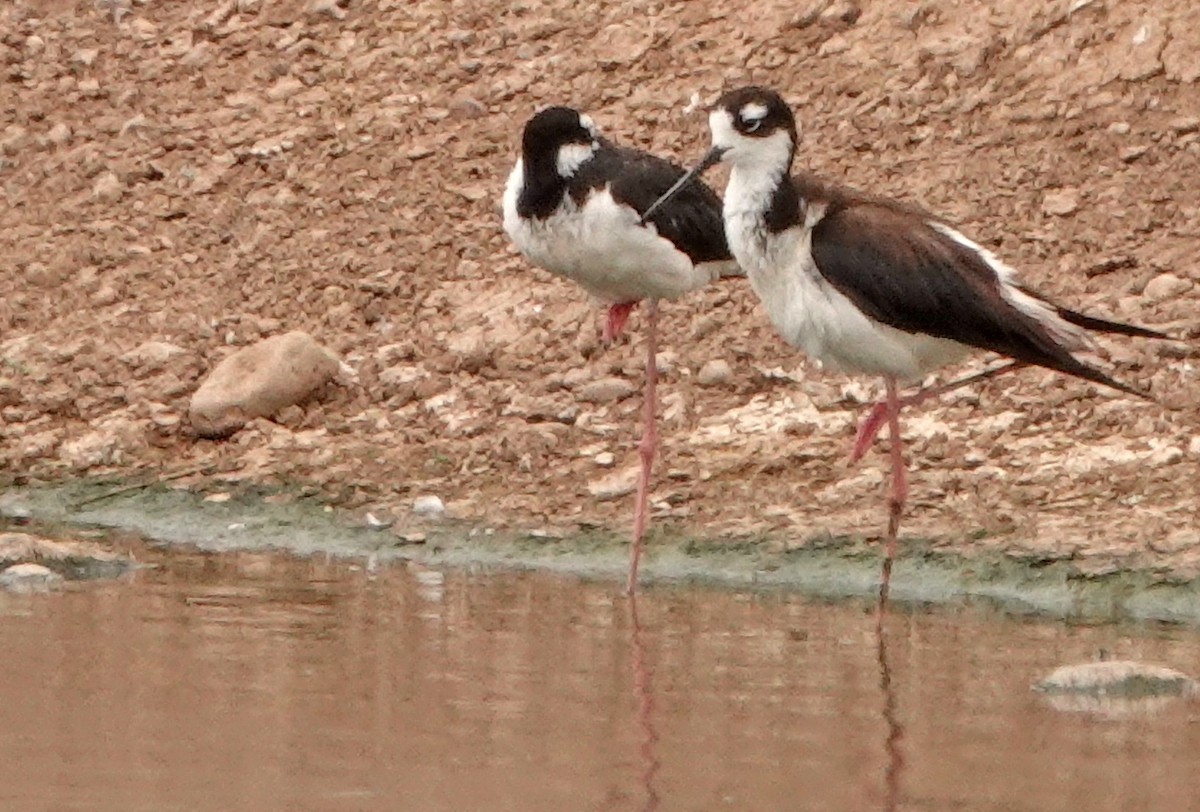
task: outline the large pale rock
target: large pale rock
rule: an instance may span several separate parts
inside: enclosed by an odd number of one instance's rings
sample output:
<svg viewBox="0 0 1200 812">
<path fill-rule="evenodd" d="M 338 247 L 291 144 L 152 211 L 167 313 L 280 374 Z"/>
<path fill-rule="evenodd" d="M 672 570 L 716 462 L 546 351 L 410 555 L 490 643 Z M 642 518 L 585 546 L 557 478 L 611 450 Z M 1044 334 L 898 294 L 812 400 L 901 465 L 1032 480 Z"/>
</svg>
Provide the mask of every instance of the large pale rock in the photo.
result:
<svg viewBox="0 0 1200 812">
<path fill-rule="evenodd" d="M 340 367 L 338 358 L 303 331 L 295 331 L 269 338 L 234 353 L 217 366 L 193 396 L 188 416 L 197 433 L 205 437 L 222 437 L 237 431 L 250 419 L 270 416 L 284 408 L 302 402 L 335 376 Z"/>
</svg>

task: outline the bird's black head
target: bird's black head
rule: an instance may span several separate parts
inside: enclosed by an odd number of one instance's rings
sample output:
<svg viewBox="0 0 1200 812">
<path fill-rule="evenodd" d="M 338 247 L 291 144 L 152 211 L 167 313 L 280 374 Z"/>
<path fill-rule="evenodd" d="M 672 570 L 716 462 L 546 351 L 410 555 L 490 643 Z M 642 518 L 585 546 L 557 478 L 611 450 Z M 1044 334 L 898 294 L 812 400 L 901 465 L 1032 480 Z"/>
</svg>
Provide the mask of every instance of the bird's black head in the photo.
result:
<svg viewBox="0 0 1200 812">
<path fill-rule="evenodd" d="M 780 95 L 771 89 L 758 86 L 748 86 L 725 93 L 710 109 L 709 120 L 714 148 L 720 151 L 723 160 L 732 164 L 778 163 L 786 155 L 785 167 L 789 164 L 798 142 L 798 132 L 795 118 L 790 108 Z"/>
<path fill-rule="evenodd" d="M 590 117 L 571 108 L 562 106 L 554 106 L 539 111 L 525 125 L 522 142 L 522 158 L 532 166 L 554 166 L 560 176 L 569 177 L 600 148 L 600 136 Z"/>
<path fill-rule="evenodd" d="M 722 162 L 729 163 L 735 170 L 764 175 L 776 181 L 789 171 L 798 144 L 798 131 L 793 113 L 781 96 L 773 90 L 758 86 L 748 86 L 725 93 L 708 109 L 712 141 L 710 149 L 678 182 L 646 209 L 642 216 L 642 223 L 646 221 L 689 182 L 715 164 Z M 783 184 L 777 188 L 789 189 L 791 185 Z"/>
</svg>

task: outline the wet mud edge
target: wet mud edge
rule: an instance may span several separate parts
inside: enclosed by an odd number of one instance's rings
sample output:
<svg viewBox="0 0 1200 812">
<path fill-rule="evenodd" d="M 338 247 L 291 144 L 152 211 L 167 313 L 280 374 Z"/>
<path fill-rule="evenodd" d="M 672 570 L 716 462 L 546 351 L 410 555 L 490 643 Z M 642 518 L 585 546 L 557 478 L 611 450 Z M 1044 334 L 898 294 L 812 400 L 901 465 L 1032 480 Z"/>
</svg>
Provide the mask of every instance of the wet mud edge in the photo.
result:
<svg viewBox="0 0 1200 812">
<path fill-rule="evenodd" d="M 80 480 L 68 483 L 9 488 L 0 493 L 0 517 L 5 525 L 26 524 L 51 534 L 78 528 L 102 528 L 134 532 L 156 543 L 187 545 L 210 551 L 259 550 L 368 559 L 381 563 L 406 560 L 429 566 L 476 570 L 542 570 L 619 583 L 627 566 L 627 538 L 622 534 L 597 530 L 566 535 L 493 529 L 450 520 L 420 522 L 407 529 L 372 527 L 352 512 L 330 507 L 299 493 L 240 486 L 224 501 L 208 501 L 202 493 L 158 485 L 124 491 L 113 481 Z M 1116 570 L 1102 574 L 1086 573 L 1070 559 L 1051 560 L 989 552 L 966 554 L 927 539 L 904 538 L 892 579 L 893 601 L 909 604 L 988 604 L 1014 614 L 1033 614 L 1092 621 L 1153 620 L 1200 626 L 1200 580 L 1173 577 L 1160 571 Z M 872 599 L 878 587 L 880 547 L 856 537 L 775 538 L 705 539 L 662 530 L 650 534 L 641 577 L 649 589 L 662 584 L 706 584 L 753 590 L 794 592 L 826 599 Z"/>
</svg>

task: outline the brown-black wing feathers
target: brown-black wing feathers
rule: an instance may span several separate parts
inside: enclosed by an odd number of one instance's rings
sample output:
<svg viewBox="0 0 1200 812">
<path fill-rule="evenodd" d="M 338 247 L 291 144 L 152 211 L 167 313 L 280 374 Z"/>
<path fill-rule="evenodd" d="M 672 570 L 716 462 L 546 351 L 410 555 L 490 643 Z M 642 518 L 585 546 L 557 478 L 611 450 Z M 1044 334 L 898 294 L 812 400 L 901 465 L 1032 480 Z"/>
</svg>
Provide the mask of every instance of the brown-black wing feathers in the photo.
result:
<svg viewBox="0 0 1200 812">
<path fill-rule="evenodd" d="M 911 212 L 876 203 L 833 202 L 813 229 L 812 252 L 817 269 L 828 282 L 868 316 L 881 323 L 906 332 L 937 336 L 1089 380 L 1135 395 L 1146 395 L 1076 358 L 1071 351 L 1058 342 L 1048 327 L 1004 298 L 996 272 L 978 252 L 943 233 Z M 1082 326 L 1157 337 L 1161 334 L 1097 319 L 1060 308 L 1058 314 L 1068 322 Z"/>
</svg>

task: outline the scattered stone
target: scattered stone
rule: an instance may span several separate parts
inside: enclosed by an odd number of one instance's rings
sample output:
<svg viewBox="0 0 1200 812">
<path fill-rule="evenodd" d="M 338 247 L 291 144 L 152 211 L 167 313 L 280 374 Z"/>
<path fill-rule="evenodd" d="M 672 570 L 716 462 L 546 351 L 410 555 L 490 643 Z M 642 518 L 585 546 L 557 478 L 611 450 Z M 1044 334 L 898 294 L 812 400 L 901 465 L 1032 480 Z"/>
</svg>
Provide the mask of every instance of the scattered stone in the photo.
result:
<svg viewBox="0 0 1200 812">
<path fill-rule="evenodd" d="M 673 351 L 665 350 L 656 354 L 655 359 L 655 365 L 659 374 L 663 376 L 669 375 L 677 368 L 679 361 L 679 355 Z"/>
<path fill-rule="evenodd" d="M 48 592 L 61 585 L 64 578 L 43 565 L 31 563 L 24 563 L 10 566 L 0 572 L 0 587 L 13 592 L 27 594 L 31 593 Z"/>
<path fill-rule="evenodd" d="M 1143 296 L 1152 302 L 1157 303 L 1178 296 L 1187 292 L 1193 287 L 1193 283 L 1189 280 L 1181 278 L 1171 273 L 1163 273 L 1153 278 L 1147 282 L 1143 291 Z"/>
<path fill-rule="evenodd" d="M 1072 188 L 1068 188 L 1057 191 L 1044 193 L 1041 210 L 1048 215 L 1057 216 L 1065 216 L 1077 211 L 1079 204 L 1078 190 Z"/>
<path fill-rule="evenodd" d="M 469 96 L 465 96 L 454 99 L 449 106 L 449 111 L 454 118 L 467 120 L 482 118 L 486 116 L 488 112 L 486 107 L 478 100 Z"/>
<path fill-rule="evenodd" d="M 611 501 L 632 494 L 636 488 L 638 479 L 640 475 L 640 468 L 636 466 L 617 472 L 588 484 L 588 492 L 598 501 Z"/>
<path fill-rule="evenodd" d="M 1121 150 L 1119 154 L 1120 160 L 1125 163 L 1133 163 L 1148 153 L 1150 150 L 1150 145 L 1134 145 Z"/>
<path fill-rule="evenodd" d="M 115 202 L 121 198 L 124 190 L 121 181 L 112 171 L 101 173 L 93 184 L 92 193 L 93 197 L 104 202 Z"/>
<path fill-rule="evenodd" d="M 152 340 L 144 342 L 133 349 L 120 356 L 120 360 L 131 365 L 153 366 L 159 367 L 165 364 L 173 358 L 187 353 L 187 351 L 176 345 L 165 342 Z"/>
<path fill-rule="evenodd" d="M 340 366 L 338 358 L 303 331 L 294 331 L 269 338 L 235 352 L 216 367 L 192 397 L 189 412 L 190 423 L 201 437 L 226 437 L 241 428 L 249 419 L 271 416 L 287 406 L 303 402 L 338 373 Z"/>
<path fill-rule="evenodd" d="M 1176 13 L 1172 22 L 1172 35 L 1162 51 L 1161 58 L 1167 78 L 1173 81 L 1189 84 L 1196 83 L 1200 78 L 1200 49 L 1195 48 L 1195 41 L 1191 35 L 1200 25 L 1200 8 L 1188 3 L 1181 11 Z"/>
<path fill-rule="evenodd" d="M 733 379 L 733 371 L 729 364 L 723 359 L 711 359 L 703 364 L 697 375 L 697 382 L 705 386 L 717 386 L 729 384 Z"/>
<path fill-rule="evenodd" d="M 74 467 L 84 469 L 101 465 L 119 464 L 125 460 L 126 452 L 144 445 L 144 424 L 125 411 L 114 411 L 94 422 L 91 429 L 79 436 L 66 439 L 57 450 L 59 458 L 68 462 Z"/>
<path fill-rule="evenodd" d="M 615 455 L 610 452 L 603 452 L 596 454 L 593 459 L 596 465 L 606 468 L 611 467 L 615 464 Z"/>
<path fill-rule="evenodd" d="M 339 4 L 338 0 L 310 0 L 308 7 L 308 13 L 311 15 L 326 15 L 331 17 L 336 20 L 341 20 L 345 19 L 347 12 Z"/>
<path fill-rule="evenodd" d="M 293 77 L 282 77 L 271 87 L 267 89 L 266 94 L 267 98 L 272 101 L 280 101 L 288 99 L 303 91 L 305 87 L 303 83 Z"/>
<path fill-rule="evenodd" d="M 637 389 L 633 384 L 621 378 L 611 377 L 606 377 L 588 383 L 578 388 L 575 393 L 578 400 L 590 403 L 601 404 L 619 401 L 631 396 Z"/>
<path fill-rule="evenodd" d="M 1190 115 L 1175 118 L 1167 126 L 1175 133 L 1179 135 L 1195 132 L 1200 130 L 1200 117 Z"/>
<path fill-rule="evenodd" d="M 53 125 L 49 130 L 46 136 L 50 143 L 61 146 L 69 142 L 72 136 L 72 130 L 67 124 L 60 122 Z"/>
<path fill-rule="evenodd" d="M 436 495 L 423 495 L 418 497 L 414 500 L 412 509 L 415 514 L 434 518 L 443 516 L 446 510 L 443 501 Z"/>
</svg>

